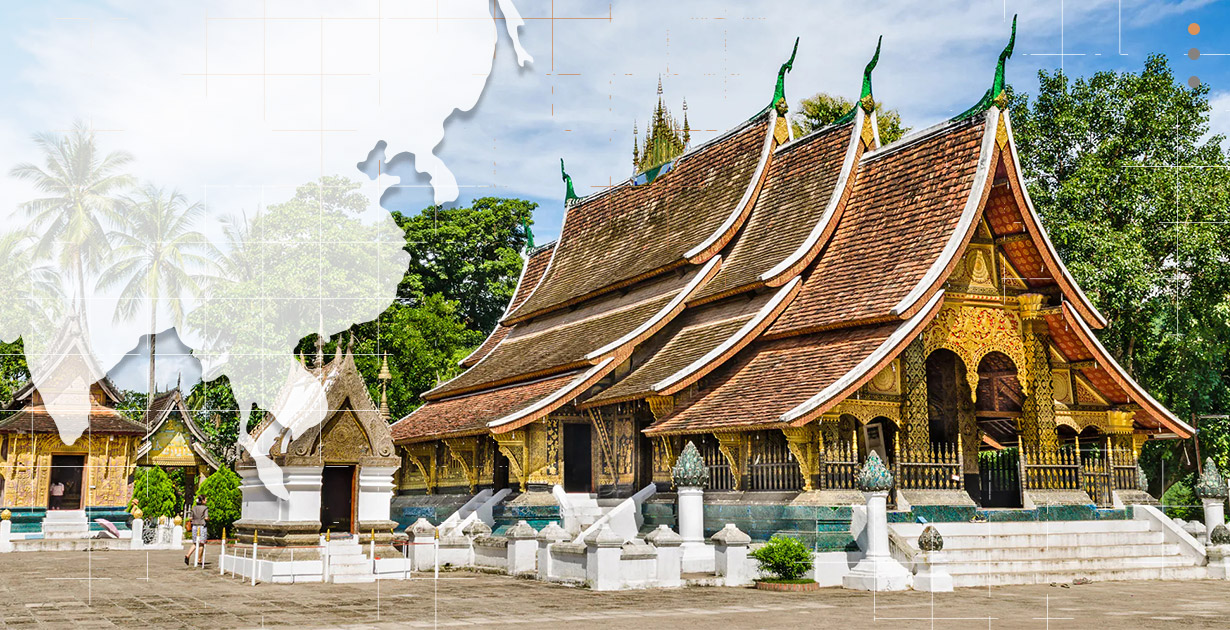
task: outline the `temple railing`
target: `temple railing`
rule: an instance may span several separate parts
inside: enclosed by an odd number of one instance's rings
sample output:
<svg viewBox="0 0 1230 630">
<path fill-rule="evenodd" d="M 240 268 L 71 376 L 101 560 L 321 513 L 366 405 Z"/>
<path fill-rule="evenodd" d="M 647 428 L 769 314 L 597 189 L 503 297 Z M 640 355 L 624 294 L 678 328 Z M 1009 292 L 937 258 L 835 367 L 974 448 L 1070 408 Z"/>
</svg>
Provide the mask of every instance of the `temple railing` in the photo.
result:
<svg viewBox="0 0 1230 630">
<path fill-rule="evenodd" d="M 819 462 L 819 489 L 855 489 L 855 480 L 860 464 L 857 448 L 853 442 L 842 442 L 830 443 L 826 442 Z"/>
<path fill-rule="evenodd" d="M 1111 466 L 1113 478 L 1114 489 L 1121 490 L 1138 489 L 1147 492 L 1147 488 L 1139 488 L 1139 473 L 1138 462 L 1134 452 L 1130 449 L 1115 448 L 1110 450 Z"/>
<path fill-rule="evenodd" d="M 1082 490 L 1081 460 L 1078 452 L 1069 444 L 1056 450 L 1048 450 L 1022 443 L 1020 449 L 1021 484 L 1025 490 Z"/>
<path fill-rule="evenodd" d="M 748 472 L 749 490 L 797 491 L 803 488 L 803 477 L 799 464 L 789 449 L 784 436 L 779 432 L 759 432 L 750 434 Z"/>
<path fill-rule="evenodd" d="M 927 452 L 920 452 L 909 450 L 902 452 L 899 443 L 894 446 L 894 471 L 897 489 L 930 489 L 959 490 L 963 488 L 962 446 L 959 437 L 956 443 L 931 443 Z"/>
</svg>

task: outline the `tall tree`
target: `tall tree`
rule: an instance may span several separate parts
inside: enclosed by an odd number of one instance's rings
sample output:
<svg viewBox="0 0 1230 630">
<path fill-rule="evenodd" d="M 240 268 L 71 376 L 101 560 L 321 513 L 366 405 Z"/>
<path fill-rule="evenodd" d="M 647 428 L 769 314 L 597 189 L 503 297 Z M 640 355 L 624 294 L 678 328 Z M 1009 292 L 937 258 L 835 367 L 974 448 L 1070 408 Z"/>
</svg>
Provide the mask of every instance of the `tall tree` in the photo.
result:
<svg viewBox="0 0 1230 630">
<path fill-rule="evenodd" d="M 1110 324 L 1099 336 L 1122 365 L 1180 416 L 1230 409 L 1230 264 L 1230 165 L 1221 147 L 1224 137 L 1209 134 L 1208 85 L 1192 89 L 1177 83 L 1164 55 L 1149 56 L 1140 72 L 1099 72 L 1090 77 L 1071 79 L 1060 71 L 1039 73 L 1039 91 L 1032 99 L 1018 92 L 1009 98 L 1014 130 L 1030 195 L 1063 259 Z M 1194 465 L 1194 453 L 1183 453 L 1186 445 L 1153 453 L 1179 464 Z M 1229 439 L 1215 453 L 1223 465 L 1230 464 Z"/>
<path fill-rule="evenodd" d="M 133 158 L 126 152 L 103 153 L 97 145 L 95 133 L 79 120 L 70 132 L 64 135 L 49 133 L 36 134 L 33 139 L 43 154 L 43 166 L 23 162 L 11 170 L 11 176 L 31 182 L 42 197 L 24 203 L 20 206 L 33 220 L 33 226 L 40 231 L 36 252 L 41 257 L 56 259 L 60 267 L 72 276 L 78 312 L 84 313 L 86 275 L 102 262 L 109 248 L 103 221 L 104 214 L 114 207 L 117 195 L 132 184 L 132 177 L 122 172 Z"/>
<path fill-rule="evenodd" d="M 156 339 L 159 308 L 165 304 L 174 325 L 182 325 L 184 312 L 183 301 L 196 293 L 198 276 L 210 265 L 212 248 L 203 234 L 193 229 L 205 209 L 201 203 L 191 203 L 177 190 L 165 190 L 148 183 L 134 195 L 121 198 L 109 217 L 116 227 L 107 234 L 113 245 L 110 265 L 102 271 L 97 284 L 102 289 L 122 285 L 114 317 L 116 321 L 134 319 L 142 306 L 147 308 L 149 316 L 149 359 L 148 392 L 151 405 L 155 395 Z"/>
<path fill-rule="evenodd" d="M 800 101 L 795 113 L 790 116 L 796 138 L 833 123 L 852 109 L 856 102 L 843 97 L 824 93 L 818 93 Z M 887 107 L 877 100 L 875 108 L 879 133 L 882 143 L 887 144 L 897 140 L 910 131 L 909 127 L 903 126 L 899 111 Z"/>
<path fill-rule="evenodd" d="M 399 286 L 399 301 L 416 304 L 421 297 L 437 294 L 458 304 L 458 313 L 468 328 L 485 332 L 492 330 L 511 298 L 523 264 L 519 253 L 527 241 L 525 224 L 530 223 L 536 204 L 525 200 L 489 198 L 476 199 L 471 206 L 453 208 L 431 207 L 412 217 L 394 213 L 394 218 L 406 234 L 406 250 L 412 256 L 405 280 Z"/>
</svg>

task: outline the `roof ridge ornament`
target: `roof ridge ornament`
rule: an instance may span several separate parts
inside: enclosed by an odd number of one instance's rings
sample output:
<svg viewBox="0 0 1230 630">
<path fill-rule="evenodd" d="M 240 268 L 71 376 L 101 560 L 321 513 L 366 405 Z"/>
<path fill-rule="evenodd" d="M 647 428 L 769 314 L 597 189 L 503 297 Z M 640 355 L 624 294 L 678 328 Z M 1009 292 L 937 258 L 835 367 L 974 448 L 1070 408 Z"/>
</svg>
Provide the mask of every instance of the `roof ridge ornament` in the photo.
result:
<svg viewBox="0 0 1230 630">
<path fill-rule="evenodd" d="M 882 34 L 878 39 L 876 48 L 872 58 L 865 67 L 863 75 L 863 81 L 859 99 L 849 111 L 833 122 L 834 125 L 844 124 L 853 120 L 858 108 L 862 107 L 866 114 L 871 114 L 875 108 L 875 103 L 873 97 L 871 75 L 877 65 L 880 54 L 882 42 Z"/>
<path fill-rule="evenodd" d="M 800 38 L 796 37 L 792 53 L 789 59 L 780 66 L 774 93 L 773 98 L 769 106 L 771 108 L 778 108 L 780 103 L 785 103 L 785 90 L 784 83 L 786 74 L 792 70 L 797 51 Z M 788 110 L 788 103 L 785 108 Z M 779 114 L 785 113 L 780 111 Z"/>
<path fill-rule="evenodd" d="M 526 240 L 523 251 L 528 256 L 535 248 L 534 238 L 528 217 L 522 219 L 522 224 Z"/>
<path fill-rule="evenodd" d="M 1011 57 L 1014 48 L 1017 24 L 1017 15 L 1014 15 L 1011 29 L 1010 40 L 1000 54 L 992 86 L 974 106 L 951 119 L 955 121 L 963 120 L 974 116 L 988 109 L 993 105 L 1002 109 L 1006 106 L 1007 102 L 1005 79 L 1005 73 L 1006 61 Z"/>
<path fill-rule="evenodd" d="M 566 190 L 564 202 L 565 208 L 571 207 L 580 201 L 579 197 L 575 193 L 573 182 L 571 177 L 565 170 L 564 160 L 561 157 L 560 162 L 562 179 L 566 185 Z"/>
</svg>

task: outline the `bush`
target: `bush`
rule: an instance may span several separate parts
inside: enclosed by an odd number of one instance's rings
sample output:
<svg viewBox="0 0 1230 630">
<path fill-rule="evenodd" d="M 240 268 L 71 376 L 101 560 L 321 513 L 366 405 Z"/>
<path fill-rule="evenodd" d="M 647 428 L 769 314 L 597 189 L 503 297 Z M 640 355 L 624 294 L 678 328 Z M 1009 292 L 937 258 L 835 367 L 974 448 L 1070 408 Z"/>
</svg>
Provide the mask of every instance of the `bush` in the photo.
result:
<svg viewBox="0 0 1230 630">
<path fill-rule="evenodd" d="M 1165 509 L 1166 515 L 1172 518 L 1203 521 L 1203 511 L 1200 500 L 1196 496 L 1191 487 L 1195 477 L 1191 475 L 1173 483 L 1162 495 L 1161 502 Z"/>
<path fill-rule="evenodd" d="M 140 467 L 135 472 L 133 499 L 139 506 L 143 513 L 143 519 L 148 523 L 155 523 L 160 516 L 174 517 L 177 513 L 179 503 L 177 499 L 173 483 L 166 473 L 158 466 Z M 129 512 L 133 508 L 129 505 Z"/>
<path fill-rule="evenodd" d="M 780 581 L 798 580 L 812 568 L 813 564 L 812 553 L 803 543 L 794 538 L 775 535 L 770 541 L 750 554 L 754 558 L 758 561 L 760 570 L 773 574 Z"/>
<path fill-rule="evenodd" d="M 240 518 L 241 511 L 242 495 L 239 489 L 240 477 L 229 468 L 221 467 L 204 481 L 197 490 L 197 495 L 206 497 L 209 518 L 207 522 L 209 538 L 219 538 L 224 528 L 231 532 L 233 523 Z"/>
</svg>

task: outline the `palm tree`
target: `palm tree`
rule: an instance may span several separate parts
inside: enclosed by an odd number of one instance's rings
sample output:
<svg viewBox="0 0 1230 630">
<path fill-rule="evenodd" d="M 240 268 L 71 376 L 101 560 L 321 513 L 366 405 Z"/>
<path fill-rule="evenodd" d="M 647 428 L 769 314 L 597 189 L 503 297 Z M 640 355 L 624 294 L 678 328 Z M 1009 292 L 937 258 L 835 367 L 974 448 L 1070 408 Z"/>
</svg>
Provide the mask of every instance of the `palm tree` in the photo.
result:
<svg viewBox="0 0 1230 630">
<path fill-rule="evenodd" d="M 183 323 L 183 301 L 197 293 L 199 272 L 209 266 L 214 250 L 203 234 L 191 228 L 205 210 L 201 203 L 189 203 L 186 197 L 177 190 L 168 191 L 148 183 L 133 195 L 122 198 L 110 217 L 116 228 L 108 233 L 112 246 L 111 265 L 100 273 L 98 288 L 103 289 L 122 284 L 115 314 L 115 321 L 134 318 L 142 304 L 149 308 L 150 326 L 149 381 L 149 400 L 152 405 L 155 395 L 155 377 L 157 318 L 160 302 L 165 300 L 175 326 Z"/>
<path fill-rule="evenodd" d="M 102 223 L 103 215 L 113 209 L 116 195 L 131 185 L 133 179 L 120 171 L 132 161 L 132 155 L 121 151 L 102 154 L 97 145 L 94 132 L 79 120 L 67 135 L 48 133 L 36 134 L 33 139 L 44 155 L 43 167 L 28 162 L 17 165 L 9 172 L 13 176 L 30 182 L 44 196 L 21 204 L 39 234 L 34 252 L 40 258 L 54 258 L 60 267 L 70 275 L 74 283 L 78 313 L 84 313 L 85 276 L 102 262 L 109 248 L 105 230 Z"/>
</svg>

